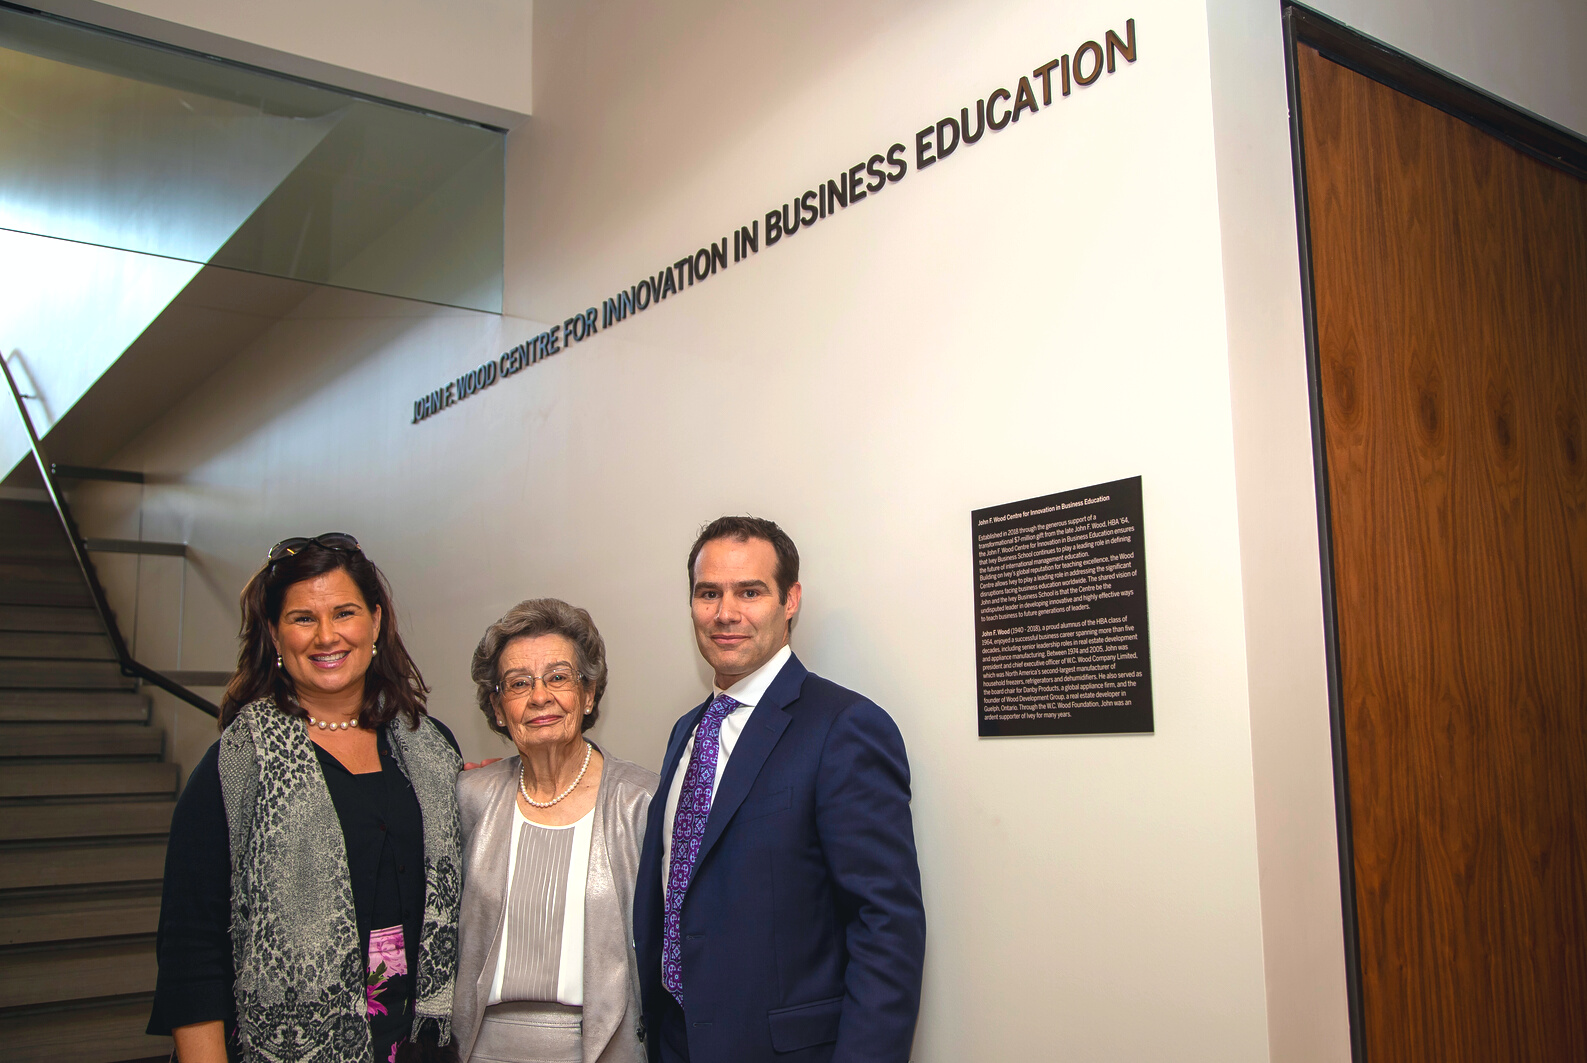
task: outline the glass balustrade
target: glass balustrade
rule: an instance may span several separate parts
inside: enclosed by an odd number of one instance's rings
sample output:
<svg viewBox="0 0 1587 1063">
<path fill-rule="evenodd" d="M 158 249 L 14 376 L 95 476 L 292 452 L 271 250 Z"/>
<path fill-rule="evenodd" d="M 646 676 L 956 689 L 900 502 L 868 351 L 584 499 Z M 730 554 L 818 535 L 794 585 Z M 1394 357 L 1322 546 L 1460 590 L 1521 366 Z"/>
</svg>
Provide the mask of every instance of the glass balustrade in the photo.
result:
<svg viewBox="0 0 1587 1063">
<path fill-rule="evenodd" d="M 492 312 L 502 310 L 504 132 L 29 13 L 0 6 L 0 230 Z"/>
</svg>

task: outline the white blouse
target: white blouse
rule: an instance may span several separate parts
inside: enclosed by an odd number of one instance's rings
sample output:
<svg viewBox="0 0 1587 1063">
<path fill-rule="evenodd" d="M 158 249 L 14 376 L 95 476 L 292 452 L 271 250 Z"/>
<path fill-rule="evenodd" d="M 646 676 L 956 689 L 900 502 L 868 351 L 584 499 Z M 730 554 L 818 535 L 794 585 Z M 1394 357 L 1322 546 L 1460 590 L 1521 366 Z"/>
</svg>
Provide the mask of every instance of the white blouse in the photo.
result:
<svg viewBox="0 0 1587 1063">
<path fill-rule="evenodd" d="M 531 823 L 514 802 L 513 840 L 509 848 L 508 892 L 504 905 L 500 947 L 487 1004 L 492 1006 L 503 1002 L 503 984 L 513 932 L 513 888 L 517 883 L 517 860 L 527 831 L 573 831 L 565 888 L 565 900 L 561 930 L 560 960 L 557 976 L 556 1002 L 572 1006 L 583 1006 L 583 988 L 584 901 L 593 832 L 594 808 L 572 825 L 554 827 Z"/>
</svg>

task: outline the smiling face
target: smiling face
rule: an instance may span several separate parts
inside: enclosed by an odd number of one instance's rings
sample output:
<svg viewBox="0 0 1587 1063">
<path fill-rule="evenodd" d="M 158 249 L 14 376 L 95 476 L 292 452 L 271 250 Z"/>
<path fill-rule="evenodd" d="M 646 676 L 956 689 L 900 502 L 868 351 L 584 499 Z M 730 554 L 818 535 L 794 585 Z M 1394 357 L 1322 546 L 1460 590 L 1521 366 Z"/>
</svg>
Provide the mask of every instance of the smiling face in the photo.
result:
<svg viewBox="0 0 1587 1063">
<path fill-rule="evenodd" d="M 581 741 L 583 718 L 594 705 L 594 688 L 577 674 L 577 654 L 571 641 L 558 633 L 515 638 L 502 650 L 497 667 L 500 690 L 495 697 L 495 711 L 521 754 L 529 756 L 536 747 L 573 746 Z M 549 689 L 559 683 L 558 677 L 570 681 L 565 691 Z"/>
<path fill-rule="evenodd" d="M 371 611 L 354 581 L 345 570 L 338 569 L 290 586 L 285 593 L 280 617 L 272 627 L 272 638 L 302 706 L 316 715 L 326 711 L 355 716 L 362 705 L 364 680 L 380 630 L 382 614 L 378 606 Z"/>
<path fill-rule="evenodd" d="M 777 556 L 771 542 L 753 537 L 742 541 L 726 538 L 705 542 L 695 562 L 693 575 L 692 610 L 698 648 L 715 673 L 716 686 L 724 690 L 771 659 L 788 642 L 790 625 L 799 607 L 802 587 L 796 582 L 788 588 L 786 601 L 780 601 L 776 582 Z"/>
</svg>

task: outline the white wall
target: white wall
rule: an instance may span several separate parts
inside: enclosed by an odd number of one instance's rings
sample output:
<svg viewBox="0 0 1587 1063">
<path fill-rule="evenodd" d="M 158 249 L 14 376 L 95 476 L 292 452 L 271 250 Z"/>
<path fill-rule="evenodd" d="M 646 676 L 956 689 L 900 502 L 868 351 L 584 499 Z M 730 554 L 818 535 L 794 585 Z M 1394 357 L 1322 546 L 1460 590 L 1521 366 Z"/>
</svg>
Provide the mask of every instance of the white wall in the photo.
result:
<svg viewBox="0 0 1587 1063">
<path fill-rule="evenodd" d="M 1208 4 L 1223 263 L 1239 508 L 1247 657 L 1271 1058 L 1289 1063 L 1342 1063 L 1350 1058 L 1338 853 L 1329 727 L 1320 563 L 1282 33 L 1278 5 L 1251 0 Z"/>
<path fill-rule="evenodd" d="M 595 419 L 570 428 L 553 462 L 596 473 L 605 488 L 565 523 L 596 542 L 547 545 L 549 571 L 627 557 L 651 602 L 631 602 L 626 579 L 585 572 L 580 580 L 618 620 L 623 649 L 677 706 L 701 681 L 679 673 L 686 631 L 680 559 L 691 527 L 722 510 L 762 512 L 785 522 L 807 555 L 807 614 L 795 643 L 816 669 L 869 693 L 897 715 L 911 750 L 932 941 L 918 1053 L 921 1059 L 1265 1059 L 1266 1051 L 1238 558 L 1204 21 L 1187 5 L 900 5 L 816 8 L 799 19 L 745 9 L 622 32 L 628 9 L 542 6 L 536 23 L 537 121 L 514 147 L 555 165 L 510 168 L 512 203 L 555 205 L 510 225 L 509 238 L 538 251 L 508 283 L 508 305 L 532 317 L 555 317 L 658 266 L 1052 57 L 1134 16 L 1140 36 L 1140 62 L 760 256 L 574 353 Z M 1158 732 L 1154 737 L 983 741 L 974 736 L 968 510 L 1138 473 L 1144 476 Z M 655 758 L 671 711 L 625 726 Z"/>
</svg>

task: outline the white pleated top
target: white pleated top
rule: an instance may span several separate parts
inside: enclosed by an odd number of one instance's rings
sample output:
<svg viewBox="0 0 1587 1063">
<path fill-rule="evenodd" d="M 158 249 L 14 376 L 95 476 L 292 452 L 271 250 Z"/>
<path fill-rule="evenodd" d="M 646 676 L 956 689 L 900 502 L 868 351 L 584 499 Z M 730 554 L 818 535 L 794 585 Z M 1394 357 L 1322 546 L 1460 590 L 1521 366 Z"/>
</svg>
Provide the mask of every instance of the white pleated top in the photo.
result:
<svg viewBox="0 0 1587 1063">
<path fill-rule="evenodd" d="M 556 828 L 530 822 L 515 803 L 513 842 L 509 853 L 508 888 L 502 927 L 502 940 L 487 1005 L 519 1000 L 555 1002 L 572 1006 L 583 1005 L 584 900 L 593 830 L 594 809 L 573 824 Z"/>
</svg>

